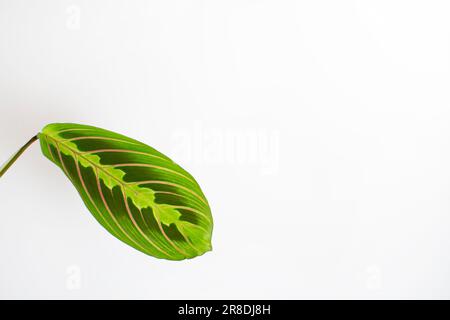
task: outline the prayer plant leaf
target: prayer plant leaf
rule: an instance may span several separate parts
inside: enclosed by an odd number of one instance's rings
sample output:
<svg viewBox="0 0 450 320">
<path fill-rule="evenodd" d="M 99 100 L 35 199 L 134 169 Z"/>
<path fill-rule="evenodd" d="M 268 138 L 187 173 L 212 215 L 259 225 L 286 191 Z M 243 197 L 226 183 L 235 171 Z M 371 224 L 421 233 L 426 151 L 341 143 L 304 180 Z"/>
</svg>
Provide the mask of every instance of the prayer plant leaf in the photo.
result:
<svg viewBox="0 0 450 320">
<path fill-rule="evenodd" d="M 114 236 L 136 249 L 154 257 L 171 260 L 181 260 L 198 256 L 212 249 L 211 240 L 213 225 L 209 204 L 197 182 L 191 175 L 166 156 L 145 144 L 125 136 L 96 127 L 77 124 L 60 123 L 47 125 L 37 136 L 40 140 L 41 150 L 46 157 L 61 168 L 77 190 L 86 206 L 98 222 Z M 22 148 L 17 154 L 16 158 L 23 152 Z"/>
</svg>

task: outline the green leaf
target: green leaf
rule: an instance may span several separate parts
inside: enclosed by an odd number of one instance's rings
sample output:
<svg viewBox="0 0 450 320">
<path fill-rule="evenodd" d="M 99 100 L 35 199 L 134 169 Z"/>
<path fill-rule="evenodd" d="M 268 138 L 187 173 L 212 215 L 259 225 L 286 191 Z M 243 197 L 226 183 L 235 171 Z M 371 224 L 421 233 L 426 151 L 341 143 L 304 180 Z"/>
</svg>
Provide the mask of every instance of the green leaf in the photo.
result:
<svg viewBox="0 0 450 320">
<path fill-rule="evenodd" d="M 60 167 L 76 188 L 86 206 L 98 222 L 114 236 L 136 249 L 154 257 L 172 260 L 179 260 L 196 257 L 211 250 L 211 240 L 213 223 L 209 205 L 207 200 L 198 184 L 192 176 L 166 156 L 145 144 L 114 132 L 91 126 L 75 124 L 49 124 L 38 135 L 42 151 L 47 158 Z M 0 177 L 32 141 L 29 141 L 0 172 Z"/>
</svg>

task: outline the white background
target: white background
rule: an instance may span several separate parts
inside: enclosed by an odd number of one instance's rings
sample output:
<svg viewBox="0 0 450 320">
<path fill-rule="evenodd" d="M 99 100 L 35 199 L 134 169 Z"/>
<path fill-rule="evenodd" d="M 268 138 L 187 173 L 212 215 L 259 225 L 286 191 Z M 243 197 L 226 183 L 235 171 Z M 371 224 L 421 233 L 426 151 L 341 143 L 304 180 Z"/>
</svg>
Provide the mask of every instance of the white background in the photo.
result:
<svg viewBox="0 0 450 320">
<path fill-rule="evenodd" d="M 215 223 L 212 252 L 190 261 L 173 262 L 151 258 L 125 245 L 106 232 L 90 215 L 73 187 L 56 166 L 42 156 L 36 143 L 0 181 L 0 298 L 147 298 L 151 299 L 244 298 L 450 298 L 450 18 L 450 2 L 443 1 L 266 1 L 262 0 L 192 1 L 93 1 L 36 1 L 0 0 L 0 159 L 5 160 L 48 122 L 72 122 L 90 124 L 117 131 L 147 143 L 172 157 L 197 178 L 211 204 Z"/>
</svg>

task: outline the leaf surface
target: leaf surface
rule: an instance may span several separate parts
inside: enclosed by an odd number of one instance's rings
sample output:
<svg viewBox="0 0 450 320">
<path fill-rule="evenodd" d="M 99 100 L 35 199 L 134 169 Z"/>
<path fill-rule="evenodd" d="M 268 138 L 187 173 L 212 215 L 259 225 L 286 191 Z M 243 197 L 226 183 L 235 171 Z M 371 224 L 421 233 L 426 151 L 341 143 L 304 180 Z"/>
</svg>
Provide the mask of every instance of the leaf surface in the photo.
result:
<svg viewBox="0 0 450 320">
<path fill-rule="evenodd" d="M 60 167 L 75 187 L 89 210 L 98 222 L 114 236 L 136 249 L 154 257 L 172 260 L 179 260 L 195 257 L 211 250 L 211 240 L 213 224 L 210 208 L 208 202 L 196 180 L 187 172 L 166 156 L 147 145 L 138 141 L 110 131 L 91 126 L 76 124 L 57 124 L 49 124 L 38 134 L 42 151 L 47 158 Z"/>
</svg>

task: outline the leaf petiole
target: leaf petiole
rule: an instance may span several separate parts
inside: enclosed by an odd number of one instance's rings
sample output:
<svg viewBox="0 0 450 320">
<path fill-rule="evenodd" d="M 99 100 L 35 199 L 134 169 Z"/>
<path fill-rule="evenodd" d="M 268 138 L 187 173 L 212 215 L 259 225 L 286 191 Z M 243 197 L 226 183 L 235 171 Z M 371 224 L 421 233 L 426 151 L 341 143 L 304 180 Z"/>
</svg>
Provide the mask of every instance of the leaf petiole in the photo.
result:
<svg viewBox="0 0 450 320">
<path fill-rule="evenodd" d="M 2 166 L 0 168 L 0 179 L 4 174 L 12 165 L 21 155 L 31 144 L 37 140 L 38 140 L 38 136 L 37 135 L 33 137 L 22 147 Z"/>
</svg>

